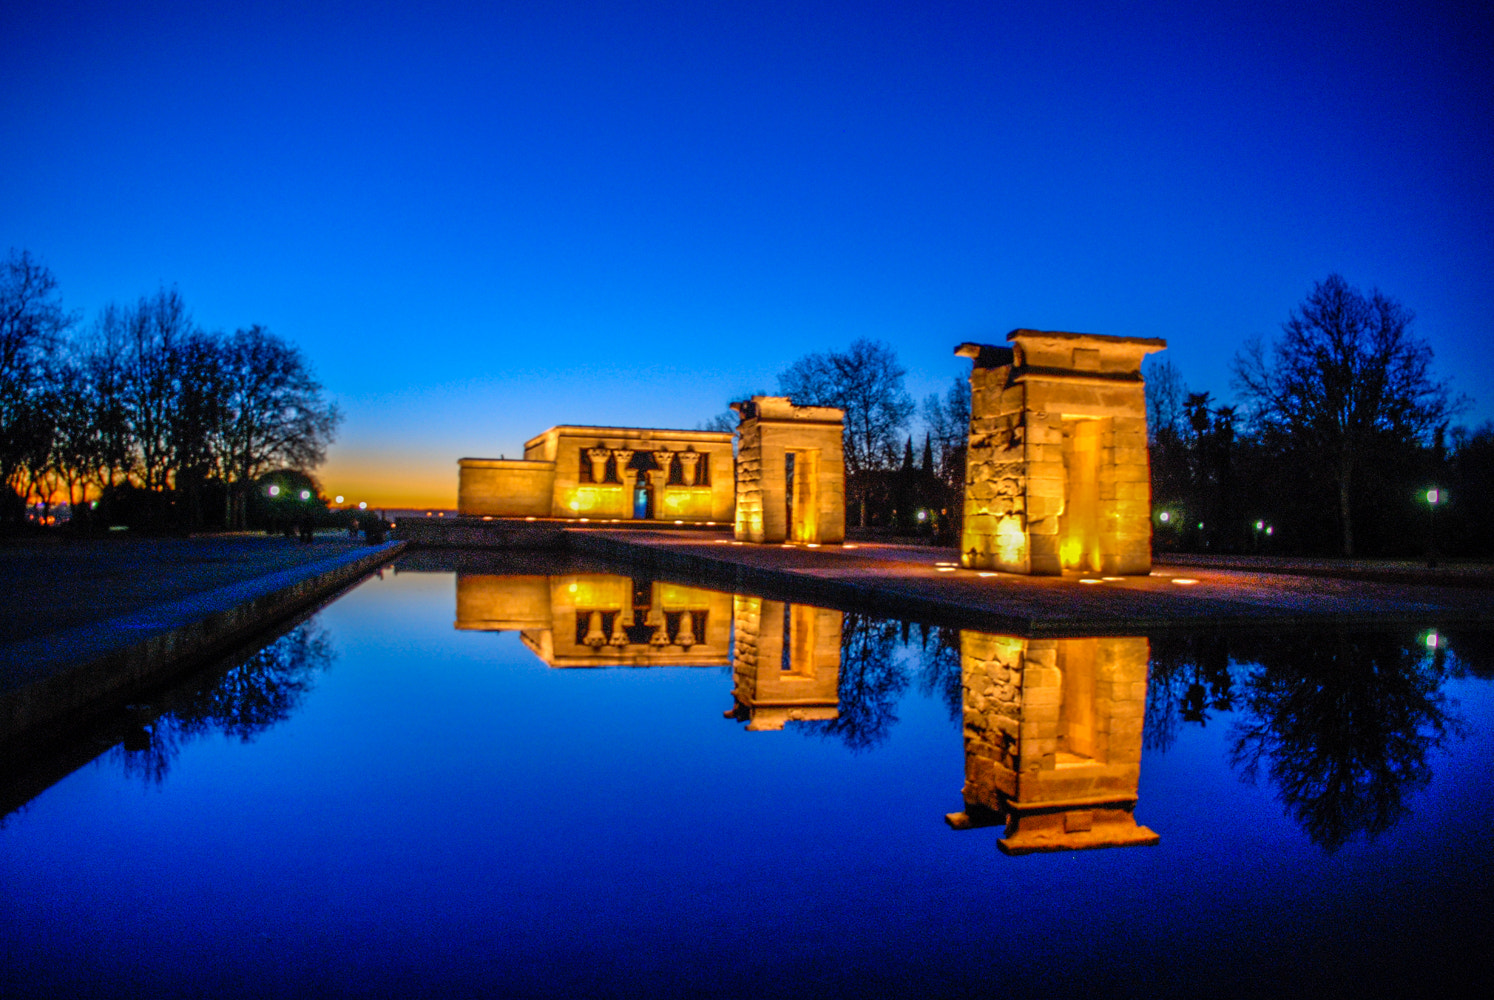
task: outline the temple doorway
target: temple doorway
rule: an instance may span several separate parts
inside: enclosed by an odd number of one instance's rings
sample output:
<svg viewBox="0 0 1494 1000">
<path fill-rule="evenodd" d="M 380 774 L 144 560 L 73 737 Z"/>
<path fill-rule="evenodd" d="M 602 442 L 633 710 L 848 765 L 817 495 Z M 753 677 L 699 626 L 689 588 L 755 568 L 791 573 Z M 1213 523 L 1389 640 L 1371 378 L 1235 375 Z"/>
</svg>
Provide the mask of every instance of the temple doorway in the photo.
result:
<svg viewBox="0 0 1494 1000">
<path fill-rule="evenodd" d="M 654 510 L 654 501 L 652 485 L 647 482 L 644 474 L 640 474 L 634 489 L 634 519 L 653 519 L 655 515 Z"/>
<path fill-rule="evenodd" d="M 819 475 L 817 450 L 790 450 L 785 453 L 785 476 L 786 520 L 788 539 L 793 542 L 806 543 L 818 541 L 818 514 L 819 506 L 818 485 Z"/>
<path fill-rule="evenodd" d="M 1062 452 L 1065 476 L 1064 503 L 1059 520 L 1060 543 L 1059 550 L 1061 569 L 1084 572 L 1101 572 L 1102 558 L 1100 549 L 1099 482 L 1103 421 L 1099 419 L 1064 419 L 1062 433 Z"/>
</svg>

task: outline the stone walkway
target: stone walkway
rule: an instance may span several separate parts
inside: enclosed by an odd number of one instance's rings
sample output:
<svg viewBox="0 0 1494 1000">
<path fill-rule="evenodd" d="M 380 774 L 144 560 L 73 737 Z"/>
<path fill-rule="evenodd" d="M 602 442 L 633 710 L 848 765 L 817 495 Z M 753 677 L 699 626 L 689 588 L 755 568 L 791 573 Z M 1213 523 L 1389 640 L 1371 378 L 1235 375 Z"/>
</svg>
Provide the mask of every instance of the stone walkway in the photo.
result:
<svg viewBox="0 0 1494 1000">
<path fill-rule="evenodd" d="M 402 542 L 373 546 L 331 533 L 312 543 L 244 534 L 186 539 L 119 539 L 29 542 L 0 547 L 0 723 L 0 743 L 27 738 L 54 724 L 66 724 L 243 642 L 330 595 L 399 553 Z"/>
<path fill-rule="evenodd" d="M 334 554 L 365 547 L 342 532 L 321 534 L 310 544 L 255 532 L 176 538 L 115 538 L 79 541 L 59 540 L 0 544 L 0 646 L 119 616 L 278 571 L 323 560 Z"/>
</svg>

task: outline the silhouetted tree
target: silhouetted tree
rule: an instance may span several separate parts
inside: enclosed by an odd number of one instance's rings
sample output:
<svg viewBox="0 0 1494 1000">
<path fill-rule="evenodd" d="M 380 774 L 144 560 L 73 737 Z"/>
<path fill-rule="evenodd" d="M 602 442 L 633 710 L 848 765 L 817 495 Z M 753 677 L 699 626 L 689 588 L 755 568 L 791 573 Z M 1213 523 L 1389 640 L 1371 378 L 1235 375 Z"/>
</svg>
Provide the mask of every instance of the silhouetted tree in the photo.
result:
<svg viewBox="0 0 1494 1000">
<path fill-rule="evenodd" d="M 1411 333 L 1412 311 L 1374 289 L 1367 297 L 1335 273 L 1317 285 L 1283 325 L 1283 336 L 1268 348 L 1258 339 L 1250 343 L 1234 360 L 1235 383 L 1244 398 L 1255 429 L 1297 478 L 1290 486 L 1318 486 L 1336 502 L 1342 554 L 1355 552 L 1355 514 L 1364 469 L 1392 458 L 1400 446 L 1428 444 L 1455 408 L 1445 384 L 1431 375 L 1431 346 Z"/>
<path fill-rule="evenodd" d="M 938 454 L 938 474 L 950 487 L 963 488 L 965 472 L 965 455 L 969 437 L 971 405 L 969 378 L 956 377 L 945 395 L 931 394 L 925 398 L 922 407 L 922 416 Z"/>
<path fill-rule="evenodd" d="M 845 460 L 848 473 L 892 467 L 897 457 L 896 439 L 905 428 L 914 407 L 902 383 L 906 374 L 892 349 L 883 343 L 862 339 L 855 341 L 847 351 L 805 355 L 778 376 L 780 391 L 799 405 L 838 407 L 845 411 Z"/>
<path fill-rule="evenodd" d="M 39 455 L 48 456 L 50 452 L 47 390 L 51 381 L 52 359 L 62 336 L 75 320 L 63 309 L 57 283 L 51 271 L 26 252 L 12 249 L 0 270 L 0 487 L 17 488 L 17 476 L 26 465 L 36 468 Z"/>
<path fill-rule="evenodd" d="M 342 416 L 336 406 L 322 399 L 322 389 L 299 350 L 257 325 L 236 331 L 225 343 L 224 380 L 224 430 L 218 462 L 234 484 L 237 507 L 232 519 L 235 526 L 243 526 L 247 488 L 261 475 L 278 465 L 307 470 L 321 464 Z"/>
</svg>

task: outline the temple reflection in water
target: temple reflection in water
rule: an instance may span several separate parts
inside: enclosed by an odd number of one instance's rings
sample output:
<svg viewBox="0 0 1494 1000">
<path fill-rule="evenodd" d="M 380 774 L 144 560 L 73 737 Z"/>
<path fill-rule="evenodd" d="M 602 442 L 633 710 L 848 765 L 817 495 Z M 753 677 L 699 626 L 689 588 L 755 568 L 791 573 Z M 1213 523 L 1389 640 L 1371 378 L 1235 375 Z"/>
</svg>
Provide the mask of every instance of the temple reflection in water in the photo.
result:
<svg viewBox="0 0 1494 1000">
<path fill-rule="evenodd" d="M 842 612 L 742 595 L 734 597 L 735 646 L 733 659 L 734 707 L 725 715 L 746 722 L 748 730 L 779 730 L 789 721 L 832 720 L 838 717 L 842 630 Z"/>
<path fill-rule="evenodd" d="M 1000 849 L 1012 853 L 1156 844 L 1160 836 L 1136 822 L 1149 647 L 1146 638 L 1025 639 L 964 631 L 960 636 L 966 772 L 965 810 L 946 818 L 957 829 L 1004 823 Z"/>
<path fill-rule="evenodd" d="M 965 759 L 964 811 L 946 817 L 955 829 L 1005 824 L 1000 849 L 1010 853 L 1156 844 L 1160 836 L 1136 822 L 1149 649 L 1146 638 L 1027 639 L 962 630 L 959 643 Z M 615 574 L 581 572 L 556 575 L 457 574 L 457 629 L 518 631 L 525 646 L 553 667 L 644 666 L 732 666 L 734 705 L 725 714 L 754 731 L 782 730 L 788 722 L 830 722 L 841 717 L 843 692 L 861 689 L 841 681 L 865 665 L 843 660 L 844 614 L 823 608 Z"/>
<path fill-rule="evenodd" d="M 578 573 L 548 576 L 538 575 L 512 576 L 457 574 L 457 629 L 519 632 L 523 643 L 544 662 L 555 667 L 636 666 L 723 666 L 730 663 L 733 596 L 717 591 L 613 574 Z"/>
</svg>

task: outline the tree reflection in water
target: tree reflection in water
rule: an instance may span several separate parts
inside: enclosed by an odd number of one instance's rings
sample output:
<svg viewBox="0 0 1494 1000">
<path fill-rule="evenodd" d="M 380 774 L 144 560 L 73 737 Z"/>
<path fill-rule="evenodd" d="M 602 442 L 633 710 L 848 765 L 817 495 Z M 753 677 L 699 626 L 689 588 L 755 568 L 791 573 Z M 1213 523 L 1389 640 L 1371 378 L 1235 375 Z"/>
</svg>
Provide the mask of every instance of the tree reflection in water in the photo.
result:
<svg viewBox="0 0 1494 1000">
<path fill-rule="evenodd" d="M 838 688 L 839 708 L 836 719 L 810 722 L 805 724 L 826 738 L 840 739 L 854 752 L 869 750 L 885 742 L 893 725 L 897 722 L 896 703 L 908 684 L 908 675 L 897 654 L 900 644 L 899 623 L 849 611 L 843 616 L 840 667 Z"/>
<path fill-rule="evenodd" d="M 1428 756 L 1455 724 L 1440 688 L 1446 676 L 1444 656 L 1429 655 L 1422 640 L 1378 634 L 1341 634 L 1315 640 L 1288 636 L 1260 639 L 1236 647 L 1236 661 L 1251 663 L 1242 679 L 1244 711 L 1232 730 L 1231 761 L 1251 783 L 1266 772 L 1287 810 L 1314 842 L 1332 852 L 1360 832 L 1372 838 L 1396 824 L 1407 813 L 1406 798 L 1431 780 Z"/>
<path fill-rule="evenodd" d="M 327 669 L 336 655 L 326 631 L 312 618 L 224 671 L 170 692 L 150 705 L 152 716 L 115 748 L 126 774 L 160 784 L 184 743 L 217 731 L 247 743 L 268 728 L 290 717 L 313 686 L 316 674 Z"/>
<path fill-rule="evenodd" d="M 960 629 L 944 626 L 931 627 L 921 625 L 921 647 L 922 661 L 919 673 L 920 690 L 926 695 L 936 696 L 945 704 L 951 720 L 961 719 L 963 712 L 962 664 L 960 650 Z"/>
<path fill-rule="evenodd" d="M 1230 712 L 1234 707 L 1234 688 L 1229 647 L 1223 636 L 1209 633 L 1179 635 L 1166 634 L 1151 639 L 1150 669 L 1143 748 L 1165 752 L 1176 741 L 1180 725 L 1186 721 L 1206 726 L 1213 712 Z"/>
</svg>

